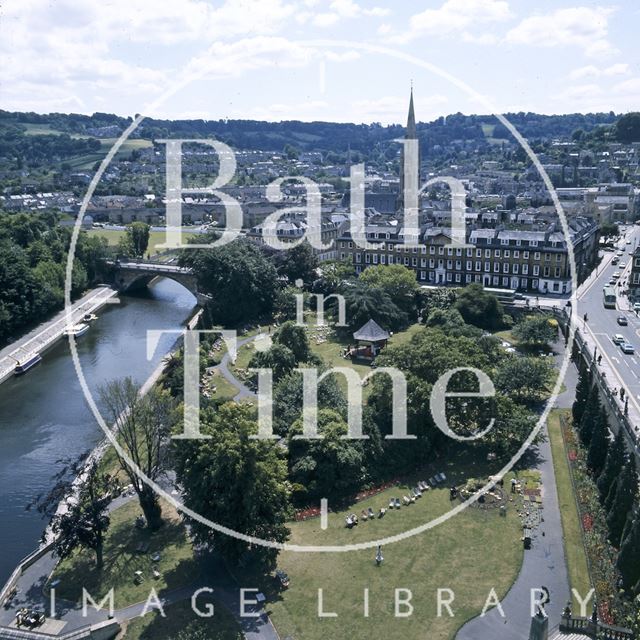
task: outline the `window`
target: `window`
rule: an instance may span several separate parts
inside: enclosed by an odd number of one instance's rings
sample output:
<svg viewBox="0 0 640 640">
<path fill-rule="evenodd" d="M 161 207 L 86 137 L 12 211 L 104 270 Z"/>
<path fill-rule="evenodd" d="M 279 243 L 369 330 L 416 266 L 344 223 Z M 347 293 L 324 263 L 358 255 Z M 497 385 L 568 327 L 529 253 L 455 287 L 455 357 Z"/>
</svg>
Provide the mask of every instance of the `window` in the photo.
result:
<svg viewBox="0 0 640 640">
<path fill-rule="evenodd" d="M 480 249 L 476 249 L 476 256 L 477 258 L 481 258 L 482 256 L 482 250 Z M 640 259 L 639 262 L 640 264 Z"/>
<path fill-rule="evenodd" d="M 504 252 L 504 256 L 505 258 L 509 258 L 510 256 L 510 250 L 505 250 Z"/>
<path fill-rule="evenodd" d="M 525 278 L 521 278 L 520 281 L 520 285 L 521 287 L 526 289 L 527 287 L 527 279 Z"/>
<path fill-rule="evenodd" d="M 447 282 L 452 282 L 452 275 L 449 271 L 447 274 L 446 280 L 447 278 Z"/>
<path fill-rule="evenodd" d="M 370 254 L 366 253 L 365 256 L 365 262 L 366 264 L 370 264 L 371 256 Z"/>
<path fill-rule="evenodd" d="M 560 267 L 556 267 L 555 272 L 555 276 L 556 278 L 560 277 L 561 273 L 561 271 Z"/>
<path fill-rule="evenodd" d="M 519 272 L 519 265 L 518 263 L 514 263 L 512 266 L 513 268 L 512 270 L 514 274 L 518 274 Z"/>
<path fill-rule="evenodd" d="M 637 272 L 633 273 L 633 283 L 636 284 L 640 284 L 640 272 Z"/>
<path fill-rule="evenodd" d="M 534 265 L 533 268 L 533 274 L 534 276 L 538 276 L 539 274 L 539 267 L 538 265 Z"/>
<path fill-rule="evenodd" d="M 520 252 L 517 250 L 515 250 L 513 254 L 514 258 L 519 258 L 520 256 Z"/>
<path fill-rule="evenodd" d="M 495 276 L 494 275 L 492 281 L 494 286 L 498 286 L 499 284 L 499 277 Z"/>
<path fill-rule="evenodd" d="M 351 242 L 349 242 L 348 245 L 349 248 L 353 248 L 353 243 Z"/>
<path fill-rule="evenodd" d="M 345 258 L 345 253 L 343 252 L 342 251 L 340 255 L 342 260 L 343 259 Z"/>
<path fill-rule="evenodd" d="M 423 245 L 421 247 L 421 253 L 422 255 L 426 255 L 426 247 L 427 246 Z"/>
<path fill-rule="evenodd" d="M 469 257 L 473 257 L 473 250 L 472 248 L 468 248 L 466 251 L 466 256 Z"/>
<path fill-rule="evenodd" d="M 509 273 L 509 263 L 504 263 L 503 266 L 503 273 Z"/>
<path fill-rule="evenodd" d="M 467 261 L 466 264 L 466 269 L 467 271 L 471 271 L 472 269 L 472 263 L 471 261 Z"/>
<path fill-rule="evenodd" d="M 551 254 L 547 253 L 545 253 L 544 258 L 545 262 L 549 262 L 551 259 Z"/>
<path fill-rule="evenodd" d="M 456 250 L 456 256 L 458 256 L 458 257 L 462 255 L 462 249 L 458 248 Z"/>
<path fill-rule="evenodd" d="M 529 253 L 528 251 L 524 251 L 523 254 L 523 258 L 525 259 L 529 259 Z"/>
<path fill-rule="evenodd" d="M 426 267 L 426 262 L 427 262 L 425 258 L 421 258 L 420 262 L 420 266 L 423 268 Z"/>
<path fill-rule="evenodd" d="M 378 264 L 378 254 L 373 254 L 373 264 Z"/>
<path fill-rule="evenodd" d="M 341 242 L 340 245 L 341 248 L 345 248 L 345 242 Z"/>
<path fill-rule="evenodd" d="M 539 281 L 536 279 L 535 278 L 532 282 L 532 288 L 537 289 L 539 285 Z"/>
<path fill-rule="evenodd" d="M 490 264 L 489 262 L 485 262 L 484 266 L 484 270 L 485 272 L 489 272 L 490 270 Z"/>
<path fill-rule="evenodd" d="M 544 277 L 549 277 L 550 273 L 550 268 L 547 266 L 545 266 L 544 269 L 544 274 L 543 272 Z"/>
<path fill-rule="evenodd" d="M 433 255 L 434 253 L 435 255 L 435 246 L 433 245 L 432 244 L 429 248 L 429 253 Z"/>
<path fill-rule="evenodd" d="M 499 273 L 500 269 L 500 264 L 499 262 L 495 262 L 493 271 Z"/>
<path fill-rule="evenodd" d="M 356 263 L 361 263 L 362 254 L 360 253 L 356 253 L 355 256 Z"/>
<path fill-rule="evenodd" d="M 501 239 L 501 244 L 504 245 L 508 246 L 509 244 L 509 239 L 503 239 L 505 238 Z"/>
<path fill-rule="evenodd" d="M 383 253 L 381 256 L 380 254 L 380 263 L 384 265 L 386 262 L 386 257 Z"/>
<path fill-rule="evenodd" d="M 434 273 L 435 272 L 430 271 L 429 274 L 429 281 L 432 282 L 433 282 L 435 278 Z"/>
<path fill-rule="evenodd" d="M 481 263 L 480 261 L 476 261 L 475 264 L 475 270 L 477 271 L 481 271 Z"/>
<path fill-rule="evenodd" d="M 561 262 L 562 258 L 562 255 L 561 254 L 557 254 L 556 257 L 556 262 Z"/>
<path fill-rule="evenodd" d="M 411 263 L 413 267 L 417 266 L 417 258 L 413 257 L 411 260 Z"/>
<path fill-rule="evenodd" d="M 404 264 L 405 266 L 409 266 L 409 259 L 410 258 L 406 257 L 404 259 Z"/>
<path fill-rule="evenodd" d="M 429 266 L 430 268 L 434 268 L 435 263 L 434 259 L 430 259 L 429 262 Z"/>
<path fill-rule="evenodd" d="M 502 280 L 502 286 L 507 287 L 509 286 L 509 278 L 507 277 L 503 277 Z"/>
<path fill-rule="evenodd" d="M 471 274 L 467 274 L 465 277 L 465 281 L 467 284 L 471 282 L 472 278 Z"/>
<path fill-rule="evenodd" d="M 388 255 L 388 264 L 394 264 L 394 256 L 392 255 Z"/>
<path fill-rule="evenodd" d="M 450 247 L 448 247 L 447 250 L 447 254 L 448 256 L 452 256 L 453 254 L 453 249 Z"/>
<path fill-rule="evenodd" d="M 521 246 L 521 242 L 523 242 L 519 239 L 517 239 L 516 242 L 516 246 Z"/>
<path fill-rule="evenodd" d="M 494 252 L 495 257 L 499 258 L 500 256 L 501 258 L 501 251 L 500 249 L 496 249 Z"/>
<path fill-rule="evenodd" d="M 540 252 L 535 252 L 534 255 L 534 260 L 540 260 Z"/>
<path fill-rule="evenodd" d="M 558 282 L 554 282 L 553 285 L 553 291 L 556 292 L 559 290 L 559 284 Z"/>
<path fill-rule="evenodd" d="M 439 246 L 438 249 L 438 254 L 440 255 L 444 255 L 444 248 L 443 246 Z"/>
<path fill-rule="evenodd" d="M 529 264 L 523 264 L 522 267 L 522 274 L 524 275 L 528 275 Z"/>
<path fill-rule="evenodd" d="M 538 245 L 538 241 L 536 240 L 530 240 L 529 242 L 529 246 L 532 247 L 537 247 Z"/>
<path fill-rule="evenodd" d="M 424 271 L 420 271 L 419 274 L 420 280 L 425 280 L 426 278 L 426 272 Z"/>
<path fill-rule="evenodd" d="M 485 250 L 485 258 L 490 258 L 491 256 L 491 250 L 487 250 L 489 249 Z"/>
<path fill-rule="evenodd" d="M 460 273 L 456 273 L 455 276 L 455 281 L 458 283 L 462 282 L 461 281 L 461 275 Z"/>
<path fill-rule="evenodd" d="M 462 265 L 461 261 L 457 260 L 455 264 L 455 266 L 456 270 L 460 270 L 462 269 Z"/>
<path fill-rule="evenodd" d="M 447 260 L 447 269 L 452 269 L 453 263 L 452 265 L 452 260 Z"/>
</svg>

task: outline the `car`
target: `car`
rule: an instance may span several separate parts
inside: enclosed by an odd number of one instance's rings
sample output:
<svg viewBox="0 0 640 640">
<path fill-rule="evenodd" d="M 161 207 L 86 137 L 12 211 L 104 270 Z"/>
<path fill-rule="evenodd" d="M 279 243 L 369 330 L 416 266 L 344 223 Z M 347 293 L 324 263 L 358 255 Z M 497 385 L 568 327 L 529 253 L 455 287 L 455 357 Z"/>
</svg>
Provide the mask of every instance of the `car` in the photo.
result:
<svg viewBox="0 0 640 640">
<path fill-rule="evenodd" d="M 619 267 L 619 268 L 624 269 L 626 267 L 626 263 L 623 261 L 624 262 L 620 262 Z"/>
<path fill-rule="evenodd" d="M 617 345 L 620 345 L 626 342 L 626 339 L 620 334 L 616 334 L 611 337 L 613 343 Z"/>
<path fill-rule="evenodd" d="M 614 265 L 618 264 L 619 259 L 618 256 L 614 256 L 611 261 L 611 264 Z"/>
<path fill-rule="evenodd" d="M 631 244 L 631 240 L 626 240 L 626 245 L 630 245 Z"/>
<path fill-rule="evenodd" d="M 635 350 L 633 346 L 629 343 L 625 342 L 620 345 L 621 350 L 626 354 L 634 354 Z"/>
<path fill-rule="evenodd" d="M 635 304 L 634 302 L 633 309 L 635 311 L 640 311 L 640 302 L 636 302 Z"/>
<path fill-rule="evenodd" d="M 623 256 L 624 250 L 619 250 L 616 252 L 616 256 L 619 257 Z"/>
<path fill-rule="evenodd" d="M 624 326 L 628 325 L 628 321 L 626 317 L 622 315 L 621 315 L 617 317 L 617 323 L 622 326 Z"/>
<path fill-rule="evenodd" d="M 617 281 L 616 280 L 615 278 L 611 277 L 609 281 L 608 280 L 608 285 L 615 285 Z"/>
<path fill-rule="evenodd" d="M 617 280 L 618 279 L 620 278 L 621 274 L 621 272 L 617 271 L 612 274 L 612 278 Z"/>
</svg>

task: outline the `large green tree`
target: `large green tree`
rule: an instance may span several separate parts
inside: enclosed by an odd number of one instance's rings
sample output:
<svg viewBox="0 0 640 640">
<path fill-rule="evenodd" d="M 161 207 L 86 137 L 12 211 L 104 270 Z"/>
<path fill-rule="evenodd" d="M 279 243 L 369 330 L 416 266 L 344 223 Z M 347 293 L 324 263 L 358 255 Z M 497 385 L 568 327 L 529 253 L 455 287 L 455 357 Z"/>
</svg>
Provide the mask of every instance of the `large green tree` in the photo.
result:
<svg viewBox="0 0 640 640">
<path fill-rule="evenodd" d="M 278 288 L 276 270 L 272 263 L 266 259 L 258 247 L 248 241 L 237 239 L 232 242 L 212 249 L 188 249 L 183 251 L 180 258 L 180 265 L 192 267 L 196 273 L 200 291 L 211 296 L 207 306 L 211 321 L 226 326 L 234 326 L 242 322 L 251 322 L 270 312 Z"/>
<path fill-rule="evenodd" d="M 514 337 L 522 343 L 528 345 L 546 345 L 555 340 L 557 336 L 557 323 L 546 315 L 537 315 L 525 319 L 518 323 L 512 330 Z"/>
<path fill-rule="evenodd" d="M 287 540 L 289 532 L 285 522 L 290 514 L 286 462 L 278 445 L 272 441 L 250 439 L 257 431 L 255 410 L 251 405 L 227 403 L 215 413 L 208 412 L 201 421 L 201 432 L 212 437 L 205 440 L 181 440 L 174 443 L 177 478 L 183 488 L 185 504 L 191 509 L 212 521 L 242 534 L 281 543 Z M 257 545 L 227 534 L 216 532 L 207 526 L 193 521 L 193 534 L 198 542 L 215 549 L 233 564 L 251 550 L 255 558 L 272 567 L 278 551 Z"/>
<path fill-rule="evenodd" d="M 573 425 L 579 426 L 581 422 L 591 390 L 591 386 L 592 382 L 591 377 L 591 372 L 587 368 L 582 359 L 580 359 L 579 370 L 579 376 L 576 390 L 575 399 L 572 406 Z"/>
<path fill-rule="evenodd" d="M 533 357 L 520 357 L 514 356 L 501 365 L 497 372 L 495 379 L 496 387 L 504 393 L 524 402 L 536 401 L 545 396 L 554 374 L 554 369 L 547 358 Z"/>
<path fill-rule="evenodd" d="M 599 390 L 596 384 L 591 389 L 581 420 L 579 427 L 579 432 L 582 443 L 588 449 L 590 445 L 593 432 L 594 432 L 596 423 L 599 421 L 601 415 L 602 407 L 599 396 Z"/>
<path fill-rule="evenodd" d="M 461 314 L 466 322 L 485 329 L 492 330 L 498 329 L 502 326 L 504 313 L 502 306 L 495 295 L 489 292 L 485 291 L 481 284 L 477 283 L 472 283 L 463 288 L 458 294 L 457 299 L 454 306 Z"/>
<path fill-rule="evenodd" d="M 624 461 L 626 457 L 626 449 L 623 429 L 619 428 L 612 444 L 609 446 L 605 463 L 603 470 L 598 479 L 597 485 L 600 496 L 600 501 L 604 503 L 614 484 L 619 476 L 624 465 Z"/>
<path fill-rule="evenodd" d="M 416 294 L 419 288 L 414 271 L 400 264 L 378 265 L 367 267 L 360 275 L 359 280 L 372 287 L 383 291 L 389 296 L 396 306 L 404 311 L 412 317 L 415 315 L 416 303 Z"/>
<path fill-rule="evenodd" d="M 275 255 L 275 261 L 277 270 L 279 274 L 286 277 L 291 284 L 292 284 L 301 279 L 305 287 L 309 287 L 318 276 L 317 272 L 318 264 L 317 256 L 311 246 L 307 241 L 288 249 L 279 250 Z"/>
<path fill-rule="evenodd" d="M 640 142 L 640 112 L 630 112 L 620 117 L 615 126 L 615 130 L 616 138 L 621 142 L 627 143 Z"/>
<path fill-rule="evenodd" d="M 594 424 L 588 451 L 587 460 L 587 464 L 596 479 L 599 477 L 603 470 L 606 462 L 609 443 L 609 427 L 607 415 L 604 407 L 601 407 L 599 414 Z"/>
<path fill-rule="evenodd" d="M 278 328 L 273 336 L 274 342 L 285 346 L 291 350 L 295 358 L 296 363 L 307 362 L 312 358 L 312 355 L 307 334 L 306 328 L 298 325 L 292 321 L 287 321 Z"/>
<path fill-rule="evenodd" d="M 613 495 L 611 501 L 607 500 L 608 504 L 608 508 L 607 523 L 609 531 L 610 540 L 614 547 L 619 547 L 627 518 L 638 496 L 638 480 L 634 455 L 630 454 L 617 481 L 612 487 L 610 491 Z"/>
<path fill-rule="evenodd" d="M 408 315 L 394 303 L 390 296 L 381 289 L 369 286 L 364 283 L 359 282 L 354 285 L 343 288 L 346 311 L 346 320 L 350 333 L 356 330 L 372 319 L 386 330 L 395 330 L 403 328 L 408 324 Z"/>
<path fill-rule="evenodd" d="M 127 225 L 126 231 L 126 236 L 128 244 L 131 248 L 133 256 L 139 258 L 143 257 L 147 250 L 149 244 L 150 234 L 150 226 L 146 223 L 139 221 Z"/>
<path fill-rule="evenodd" d="M 640 510 L 636 509 L 632 516 L 631 524 L 625 534 L 617 560 L 617 566 L 622 576 L 623 588 L 635 596 L 640 588 Z"/>
<path fill-rule="evenodd" d="M 122 473 L 126 475 L 135 490 L 149 529 L 153 531 L 163 525 L 158 493 L 141 478 L 140 472 L 153 481 L 157 481 L 161 475 L 168 470 L 168 441 L 175 419 L 173 402 L 168 392 L 154 388 L 142 396 L 139 386 L 129 377 L 119 380 L 114 380 L 104 385 L 100 390 L 101 399 L 111 423 L 117 426 L 117 439 L 123 450 L 123 455 L 117 452 Z"/>
</svg>

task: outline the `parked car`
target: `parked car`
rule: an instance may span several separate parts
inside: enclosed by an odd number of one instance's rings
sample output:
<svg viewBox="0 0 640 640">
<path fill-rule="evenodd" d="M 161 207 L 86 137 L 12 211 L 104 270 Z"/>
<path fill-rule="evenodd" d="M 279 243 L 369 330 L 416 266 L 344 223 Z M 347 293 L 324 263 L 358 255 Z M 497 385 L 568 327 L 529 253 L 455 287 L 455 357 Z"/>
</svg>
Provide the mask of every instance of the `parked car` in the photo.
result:
<svg viewBox="0 0 640 640">
<path fill-rule="evenodd" d="M 622 351 L 626 354 L 634 354 L 634 346 L 629 343 L 625 342 L 620 345 Z"/>
<path fill-rule="evenodd" d="M 635 311 L 640 311 L 640 302 L 636 302 L 635 304 L 634 302 L 633 309 Z"/>
<path fill-rule="evenodd" d="M 617 280 L 618 279 L 620 278 L 621 274 L 621 272 L 617 271 L 613 273 L 612 278 Z"/>
<path fill-rule="evenodd" d="M 611 261 L 611 264 L 614 265 L 618 264 L 619 260 L 619 258 L 618 256 L 614 256 Z"/>
<path fill-rule="evenodd" d="M 612 342 L 617 345 L 620 345 L 626 342 L 626 339 L 620 334 L 616 334 L 612 336 Z"/>
<path fill-rule="evenodd" d="M 620 262 L 619 267 L 619 268 L 624 269 L 626 267 L 626 263 L 623 261 L 624 262 Z"/>
<path fill-rule="evenodd" d="M 617 317 L 617 323 L 622 326 L 624 326 L 628 325 L 628 321 L 626 317 L 622 315 L 621 315 Z"/>
</svg>

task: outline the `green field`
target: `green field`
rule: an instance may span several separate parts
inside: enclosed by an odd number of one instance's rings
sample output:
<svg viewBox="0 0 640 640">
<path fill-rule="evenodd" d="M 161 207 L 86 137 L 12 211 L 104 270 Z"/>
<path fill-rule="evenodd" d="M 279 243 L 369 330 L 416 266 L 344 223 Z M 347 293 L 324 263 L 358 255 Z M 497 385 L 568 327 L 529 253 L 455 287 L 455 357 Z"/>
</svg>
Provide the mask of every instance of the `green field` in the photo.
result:
<svg viewBox="0 0 640 640">
<path fill-rule="evenodd" d="M 407 638 L 451 639 L 462 624 L 481 612 L 490 590 L 494 588 L 499 598 L 503 598 L 519 572 L 523 556 L 520 522 L 514 509 L 510 508 L 506 517 L 500 517 L 498 510 L 483 510 L 474 506 L 431 530 L 383 547 L 383 566 L 375 565 L 376 548 L 342 553 L 280 553 L 278 565 L 290 575 L 291 585 L 286 591 L 277 590 L 275 580 L 264 584 L 255 579 L 267 596 L 268 610 L 281 638 L 292 637 L 298 640 L 324 640 L 328 638 L 379 638 L 403 640 Z M 352 511 L 358 514 L 370 505 L 376 512 L 394 496 L 401 497 L 408 489 L 401 485 L 363 501 L 345 511 L 329 514 L 327 530 L 321 530 L 319 518 L 292 524 L 290 543 L 305 545 L 343 545 L 366 542 L 401 533 L 447 512 L 451 507 L 447 487 L 426 492 L 412 505 L 389 511 L 382 519 L 362 523 L 353 529 L 346 529 L 344 522 L 345 515 Z M 409 589 L 412 594 L 413 615 L 405 618 L 394 617 L 394 589 Z M 446 615 L 437 618 L 437 592 L 438 588 L 454 590 L 453 618 Z M 318 618 L 318 589 L 323 589 L 324 611 L 338 613 L 338 618 Z M 449 480 L 461 481 L 466 475 L 456 474 L 454 465 L 442 463 L 437 468 L 446 470 Z M 364 617 L 363 592 L 369 588 L 370 616 Z M 252 581 L 250 576 L 238 576 L 240 582 Z"/>
<path fill-rule="evenodd" d="M 582 528 L 576 504 L 564 440 L 561 429 L 560 417 L 562 413 L 569 414 L 569 410 L 553 410 L 549 416 L 548 427 L 550 443 L 552 451 L 562 523 L 565 550 L 568 567 L 570 586 L 578 591 L 584 598 L 591 588 L 591 582 L 582 537 Z M 574 597 L 573 602 L 573 610 L 579 610 L 579 603 Z"/>
<path fill-rule="evenodd" d="M 123 230 L 118 230 L 94 228 L 87 231 L 88 235 L 105 238 L 110 246 L 116 246 L 121 238 L 127 233 Z M 149 239 L 149 244 L 147 252 L 154 256 L 158 251 L 156 247 L 165 241 L 166 233 L 161 231 L 151 231 Z M 197 234 L 193 233 L 185 230 L 183 232 L 183 242 L 187 242 L 189 238 Z"/>
</svg>

